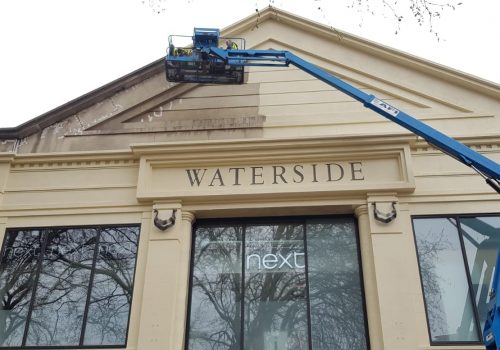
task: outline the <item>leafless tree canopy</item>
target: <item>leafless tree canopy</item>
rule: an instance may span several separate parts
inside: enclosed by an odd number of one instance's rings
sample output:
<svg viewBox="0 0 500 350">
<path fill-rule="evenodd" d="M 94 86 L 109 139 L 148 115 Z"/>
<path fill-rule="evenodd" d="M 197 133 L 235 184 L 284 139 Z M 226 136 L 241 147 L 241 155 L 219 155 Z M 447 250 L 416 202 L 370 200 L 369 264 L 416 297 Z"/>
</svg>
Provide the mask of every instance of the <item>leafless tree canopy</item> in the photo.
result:
<svg viewBox="0 0 500 350">
<path fill-rule="evenodd" d="M 420 26 L 428 28 L 439 40 L 439 35 L 434 29 L 434 21 L 446 14 L 448 10 L 455 10 L 457 6 L 462 5 L 462 2 L 454 0 L 450 1 L 446 0 L 438 0 L 434 1 L 424 0 L 409 0 L 405 1 L 397 0 L 350 0 L 349 8 L 356 9 L 362 9 L 374 16 L 385 14 L 389 14 L 396 26 L 396 35 L 400 29 L 400 22 L 405 21 L 412 20 L 417 22 Z M 411 11 L 412 17 L 406 19 L 401 12 L 401 5 L 407 6 Z"/>
<path fill-rule="evenodd" d="M 344 0 L 345 6 L 353 10 L 354 13 L 362 23 L 362 17 L 366 14 L 388 18 L 394 22 L 396 35 L 400 29 L 400 25 L 402 21 L 414 21 L 424 28 L 435 34 L 436 37 L 439 41 L 439 33 L 435 31 L 434 22 L 460 6 L 462 2 L 458 0 L 408 0 L 404 1 L 398 0 Z M 329 0 L 304 0 L 321 12 L 323 16 L 329 23 L 333 23 L 335 19 L 335 14 L 330 13 L 325 9 L 324 2 Z M 141 0 L 143 4 L 147 5 L 156 13 L 161 13 L 167 10 L 169 2 L 173 0 Z M 287 0 L 268 0 L 269 6 L 278 6 Z M 402 12 L 402 6 L 410 9 L 411 16 L 405 17 Z M 255 5 L 255 11 L 259 14 L 261 4 L 256 1 L 252 1 Z M 196 0 L 183 0 L 188 4 L 195 4 Z"/>
</svg>

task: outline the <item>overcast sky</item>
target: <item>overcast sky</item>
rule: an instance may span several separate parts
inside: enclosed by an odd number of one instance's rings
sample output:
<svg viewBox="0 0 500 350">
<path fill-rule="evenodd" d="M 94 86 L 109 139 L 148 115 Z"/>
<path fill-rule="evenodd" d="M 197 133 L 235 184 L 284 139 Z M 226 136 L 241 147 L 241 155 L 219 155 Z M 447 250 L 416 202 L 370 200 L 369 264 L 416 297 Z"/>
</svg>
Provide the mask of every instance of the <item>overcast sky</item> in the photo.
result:
<svg viewBox="0 0 500 350">
<path fill-rule="evenodd" d="M 442 19 L 434 22 L 434 29 L 440 34 L 439 42 L 428 26 L 420 27 L 410 20 L 411 15 L 406 12 L 397 36 L 397 24 L 386 10 L 376 7 L 375 16 L 346 7 L 352 0 L 157 0 L 166 9 L 151 7 L 150 0 L 0 0 L 0 127 L 16 126 L 152 62 L 165 54 L 169 34 L 191 35 L 194 26 L 223 28 L 254 13 L 256 8 L 262 9 L 271 3 L 285 10 L 376 42 L 500 84 L 500 26 L 498 22 L 500 0 L 464 0 L 454 11 L 448 10 L 443 13 Z M 379 0 L 366 0 L 375 5 Z"/>
</svg>

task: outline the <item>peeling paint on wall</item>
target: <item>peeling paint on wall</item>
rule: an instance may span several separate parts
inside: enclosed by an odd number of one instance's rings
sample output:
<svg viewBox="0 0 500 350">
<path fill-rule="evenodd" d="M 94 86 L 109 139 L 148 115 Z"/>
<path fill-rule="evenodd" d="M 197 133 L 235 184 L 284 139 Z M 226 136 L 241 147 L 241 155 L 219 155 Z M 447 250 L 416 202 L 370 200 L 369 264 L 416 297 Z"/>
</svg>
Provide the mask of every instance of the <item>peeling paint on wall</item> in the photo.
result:
<svg viewBox="0 0 500 350">
<path fill-rule="evenodd" d="M 16 153 L 20 150 L 21 147 L 27 144 L 28 144 L 28 140 L 26 136 L 25 138 L 17 139 L 14 146 L 13 152 L 17 152 Z"/>
<path fill-rule="evenodd" d="M 7 140 L 3 140 L 1 143 L 2 147 L 2 152 L 14 152 L 17 143 L 17 139 L 11 139 Z"/>
<path fill-rule="evenodd" d="M 62 130 L 66 127 L 67 121 L 65 120 L 66 121 L 59 122 L 51 125 L 43 129 L 43 130 L 41 134 L 40 139 L 44 139 L 49 131 L 52 130 L 54 135 L 56 135 Z M 60 138 L 64 137 L 64 135 L 63 135 L 58 138 Z"/>
<path fill-rule="evenodd" d="M 156 118 L 162 118 L 163 116 L 163 106 L 160 106 L 160 108 L 151 112 L 149 112 L 147 118 L 148 116 L 148 121 L 151 122 Z M 144 118 L 141 118 L 141 122 L 144 122 Z"/>
<path fill-rule="evenodd" d="M 123 110 L 123 106 L 121 104 L 115 103 L 114 99 L 112 98 L 107 99 L 109 100 L 113 107 L 113 109 L 109 112 L 94 119 L 91 125 L 92 126 L 93 126 L 99 123 L 112 117 L 117 114 L 121 111 Z"/>
</svg>

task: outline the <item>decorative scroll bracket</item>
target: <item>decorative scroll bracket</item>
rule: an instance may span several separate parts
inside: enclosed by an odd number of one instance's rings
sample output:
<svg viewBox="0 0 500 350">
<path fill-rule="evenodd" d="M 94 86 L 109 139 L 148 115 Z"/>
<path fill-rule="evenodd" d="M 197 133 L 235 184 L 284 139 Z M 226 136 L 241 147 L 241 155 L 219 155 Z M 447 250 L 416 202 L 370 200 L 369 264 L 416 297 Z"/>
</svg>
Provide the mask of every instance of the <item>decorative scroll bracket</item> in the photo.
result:
<svg viewBox="0 0 500 350">
<path fill-rule="evenodd" d="M 176 209 L 173 209 L 172 212 L 171 217 L 165 220 L 166 219 L 160 219 L 158 216 L 159 213 L 157 209 L 154 209 L 153 212 L 155 216 L 154 217 L 154 224 L 159 230 L 164 231 L 169 228 L 175 225 L 176 217 Z"/>
<path fill-rule="evenodd" d="M 389 213 L 383 213 L 377 209 L 376 202 L 372 202 L 373 208 L 374 218 L 378 221 L 384 223 L 389 223 L 395 219 L 397 217 L 396 202 L 392 201 L 392 211 Z"/>
</svg>

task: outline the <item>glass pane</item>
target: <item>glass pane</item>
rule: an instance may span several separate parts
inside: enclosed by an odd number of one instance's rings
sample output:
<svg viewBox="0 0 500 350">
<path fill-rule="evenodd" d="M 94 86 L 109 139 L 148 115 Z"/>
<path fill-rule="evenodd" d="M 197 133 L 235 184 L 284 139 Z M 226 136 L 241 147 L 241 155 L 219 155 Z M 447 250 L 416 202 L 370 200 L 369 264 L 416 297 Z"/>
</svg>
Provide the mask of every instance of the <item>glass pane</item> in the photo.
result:
<svg viewBox="0 0 500 350">
<path fill-rule="evenodd" d="M 80 340 L 83 318 L 96 242 L 96 229 L 53 229 L 47 231 L 47 245 L 43 254 L 42 267 L 37 285 L 34 306 L 31 317 L 26 345 L 31 346 L 57 346 L 78 345 Z"/>
<path fill-rule="evenodd" d="M 84 345 L 125 345 L 130 307 L 132 299 L 134 273 L 139 234 L 139 227 L 123 227 L 119 228 L 105 228 L 100 231 L 99 246 L 91 292 L 91 296 L 84 339 Z"/>
<path fill-rule="evenodd" d="M 6 234 L 0 268 L 0 297 L 1 301 L 0 310 L 0 346 L 7 347 L 21 346 L 29 307 L 32 295 L 32 290 L 37 269 L 37 265 L 42 244 L 42 234 L 37 230 L 31 231 L 7 231 Z"/>
<path fill-rule="evenodd" d="M 484 327 L 484 323 L 486 319 L 487 309 L 487 304 L 489 301 L 489 293 L 491 286 L 498 251 L 500 244 L 500 217 L 495 217 L 460 218 L 460 221 L 464 243 L 466 250 L 476 306 L 477 306 L 482 330 Z"/>
<path fill-rule="evenodd" d="M 307 301 L 303 226 L 299 224 L 282 224 L 280 225 L 252 226 L 247 227 L 245 239 L 245 263 L 244 346 L 244 350 L 297 350 L 308 349 L 307 314 Z"/>
<path fill-rule="evenodd" d="M 428 219 L 414 219 L 414 226 L 421 274 L 427 310 L 428 319 L 432 342 L 463 341 L 479 341 L 478 334 L 466 274 L 465 266 L 458 234 L 457 224 L 454 219 L 446 218 L 432 218 Z"/>
<path fill-rule="evenodd" d="M 241 284 L 242 232 L 242 226 L 208 226 L 196 228 L 195 236 L 193 262 L 189 340 L 189 350 L 233 350 L 240 349 L 242 288 Z"/>
<path fill-rule="evenodd" d="M 307 236 L 308 274 L 311 321 L 312 350 L 336 350 L 367 349 L 364 309 L 355 225 L 352 218 L 344 219 L 320 219 L 308 220 L 306 228 Z"/>
</svg>

